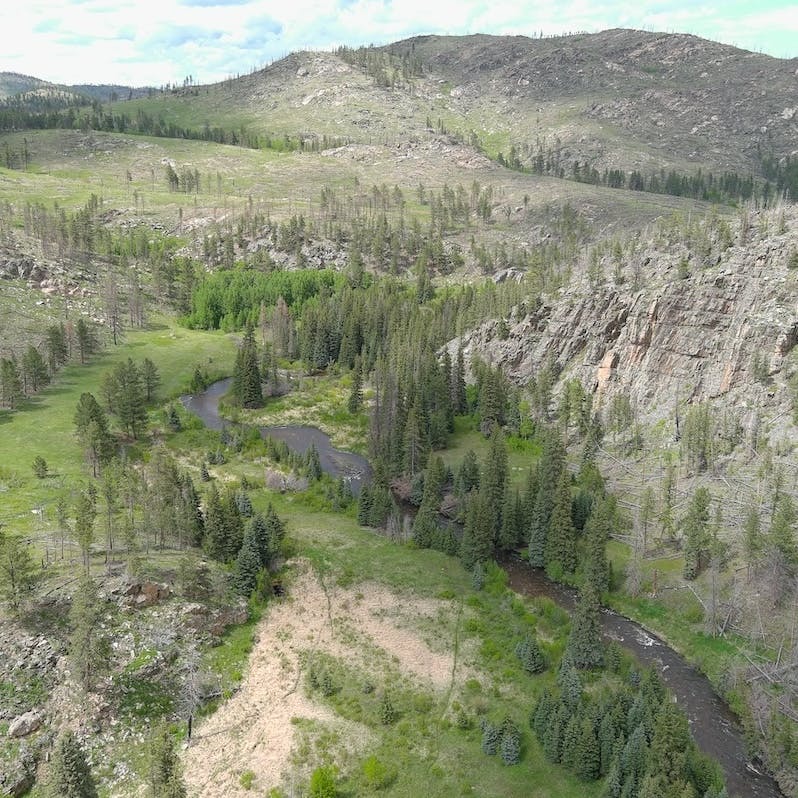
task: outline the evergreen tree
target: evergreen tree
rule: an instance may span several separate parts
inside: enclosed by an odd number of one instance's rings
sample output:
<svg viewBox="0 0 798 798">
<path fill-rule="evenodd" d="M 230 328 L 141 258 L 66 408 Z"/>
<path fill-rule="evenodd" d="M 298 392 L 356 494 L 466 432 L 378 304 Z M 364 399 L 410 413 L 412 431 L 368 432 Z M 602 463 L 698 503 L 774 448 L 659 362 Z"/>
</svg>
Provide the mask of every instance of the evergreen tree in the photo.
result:
<svg viewBox="0 0 798 798">
<path fill-rule="evenodd" d="M 49 373 L 43 357 L 37 348 L 30 344 L 22 357 L 22 371 L 25 391 L 29 393 L 35 393 L 49 382 Z"/>
<path fill-rule="evenodd" d="M 160 376 L 156 365 L 148 358 L 144 358 L 141 368 L 141 377 L 145 392 L 145 398 L 148 403 L 153 399 L 156 391 L 160 383 Z"/>
<path fill-rule="evenodd" d="M 256 587 L 258 575 L 263 568 L 259 544 L 252 533 L 244 535 L 243 543 L 236 558 L 233 576 L 233 583 L 238 593 L 243 596 L 248 597 Z"/>
<path fill-rule="evenodd" d="M 21 375 L 16 359 L 12 356 L 11 358 L 0 358 L 0 400 L 7 407 L 13 409 L 16 405 L 23 395 Z"/>
<path fill-rule="evenodd" d="M 438 527 L 437 516 L 441 498 L 441 492 L 446 476 L 446 469 L 441 457 L 434 457 L 425 473 L 424 485 L 421 504 L 413 524 L 413 534 L 415 542 L 422 547 L 430 547 L 435 539 Z"/>
<path fill-rule="evenodd" d="M 599 598 L 594 586 L 588 582 L 583 586 L 577 606 L 572 619 L 572 625 L 566 651 L 566 655 L 575 667 L 583 669 L 601 668 L 604 657 L 601 630 Z"/>
<path fill-rule="evenodd" d="M 28 596 L 32 593 L 38 577 L 37 568 L 31 555 L 29 545 L 20 537 L 5 534 L 0 525 L 0 599 L 15 613 L 19 612 Z"/>
<path fill-rule="evenodd" d="M 355 360 L 355 364 L 352 370 L 352 383 L 347 405 L 348 410 L 351 414 L 355 414 L 360 411 L 363 402 L 362 377 L 362 367 L 359 355 Z"/>
<path fill-rule="evenodd" d="M 47 798 L 97 798 L 98 794 L 84 751 L 71 730 L 66 730 L 58 740 L 53 751 L 46 787 Z"/>
<path fill-rule="evenodd" d="M 168 727 L 164 724 L 156 732 L 150 746 L 148 784 L 152 798 L 185 798 L 187 793 L 182 774 L 182 770 L 174 739 L 169 732 Z"/>
<path fill-rule="evenodd" d="M 99 468 L 112 458 L 114 453 L 114 441 L 108 429 L 107 416 L 91 393 L 84 392 L 80 397 L 74 419 L 76 435 L 92 467 L 93 476 L 98 476 Z"/>
<path fill-rule="evenodd" d="M 544 567 L 546 563 L 547 542 L 551 517 L 557 495 L 557 487 L 562 481 L 561 477 L 565 467 L 565 453 L 559 436 L 552 428 L 543 432 L 543 449 L 537 470 L 538 477 L 534 508 L 530 518 L 529 535 L 529 562 L 535 567 Z"/>
<path fill-rule="evenodd" d="M 538 741 L 542 743 L 551 718 L 556 708 L 556 703 L 550 690 L 546 688 L 541 695 L 532 712 L 530 718 L 530 725 Z"/>
<path fill-rule="evenodd" d="M 504 550 L 512 550 L 518 547 L 523 519 L 521 499 L 517 488 L 513 491 L 507 486 L 505 492 L 505 496 L 502 514 L 502 523 L 498 538 L 498 547 Z"/>
<path fill-rule="evenodd" d="M 592 719 L 586 717 L 580 723 L 579 736 L 576 746 L 573 768 L 576 775 L 584 781 L 591 781 L 600 777 L 600 747 Z"/>
<path fill-rule="evenodd" d="M 322 470 L 319 453 L 315 443 L 312 443 L 306 454 L 306 464 L 305 468 L 308 479 L 312 482 L 318 481 L 322 475 Z"/>
<path fill-rule="evenodd" d="M 468 502 L 461 546 L 460 556 L 464 566 L 467 570 L 471 570 L 477 563 L 487 561 L 492 556 L 493 548 L 492 538 L 493 540 L 494 509 L 489 505 L 485 495 L 481 492 L 472 494 Z"/>
<path fill-rule="evenodd" d="M 69 617 L 71 630 L 70 645 L 70 659 L 75 677 L 87 691 L 92 689 L 99 674 L 107 668 L 110 658 L 110 644 L 103 635 L 101 627 L 103 616 L 103 607 L 97 584 L 89 576 L 83 576 L 75 591 Z"/>
<path fill-rule="evenodd" d="M 212 483 L 206 499 L 204 518 L 204 529 L 203 548 L 207 555 L 216 560 L 225 561 L 229 547 L 229 532 L 221 499 L 215 484 Z"/>
<path fill-rule="evenodd" d="M 519 659 L 524 670 L 531 674 L 541 673 L 545 669 L 546 665 L 545 660 L 538 644 L 534 638 L 527 636 L 524 640 L 518 643 L 515 650 L 516 655 Z"/>
<path fill-rule="evenodd" d="M 466 402 L 466 394 L 465 371 L 464 359 L 462 345 L 458 347 L 457 357 L 451 373 L 451 402 L 454 413 L 459 414 L 463 414 L 467 411 Z"/>
<path fill-rule="evenodd" d="M 545 553 L 546 557 L 546 570 L 550 577 L 558 580 L 564 574 L 572 573 L 576 566 L 576 548 L 575 531 L 572 518 L 571 479 L 567 470 L 563 470 L 559 482 L 547 537 Z"/>
<path fill-rule="evenodd" d="M 491 509 L 492 526 L 491 533 L 491 542 L 494 546 L 498 541 L 499 533 L 502 527 L 502 512 L 508 475 L 508 457 L 505 438 L 500 428 L 495 426 L 491 435 L 490 445 L 482 472 L 480 483 L 480 492 Z"/>
<path fill-rule="evenodd" d="M 780 562 L 791 574 L 798 564 L 798 547 L 795 536 L 796 512 L 792 500 L 789 495 L 783 494 L 777 500 L 769 535 L 769 544 Z"/>
<path fill-rule="evenodd" d="M 135 439 L 146 423 L 147 416 L 146 407 L 146 396 L 141 374 L 139 369 L 130 357 L 126 362 L 119 363 L 114 371 L 114 378 L 116 389 L 114 400 L 114 410 L 124 431 L 128 433 Z"/>
<path fill-rule="evenodd" d="M 233 375 L 232 393 L 237 403 L 243 407 L 250 408 L 259 407 L 263 402 L 263 396 L 258 359 L 257 346 L 254 339 L 254 331 L 251 325 L 248 325 L 245 330 L 243 339 L 239 347 L 236 357 Z"/>
<path fill-rule="evenodd" d="M 480 469 L 477 457 L 473 450 L 469 449 L 465 454 L 456 475 L 455 482 L 455 491 L 460 496 L 464 496 L 469 493 L 472 489 L 479 488 L 480 480 Z"/>
<path fill-rule="evenodd" d="M 78 493 L 74 508 L 75 514 L 75 537 L 80 547 L 87 578 L 90 571 L 90 561 L 91 549 L 94 539 L 94 527 L 97 513 L 96 508 L 96 490 L 92 484 Z"/>
<path fill-rule="evenodd" d="M 69 357 L 69 353 L 65 326 L 61 323 L 48 326 L 46 334 L 46 343 L 48 358 L 48 366 L 51 374 L 55 374 L 59 367 L 65 363 Z"/>
<path fill-rule="evenodd" d="M 499 727 L 487 720 L 482 720 L 482 741 L 481 745 L 483 753 L 491 756 L 498 753 L 501 737 Z"/>
<path fill-rule="evenodd" d="M 499 753 L 504 764 L 508 766 L 515 765 L 520 761 L 521 747 L 521 732 L 511 718 L 506 717 L 503 722 L 500 729 L 501 737 L 499 748 Z"/>
<path fill-rule="evenodd" d="M 697 489 L 692 498 L 682 522 L 682 530 L 684 538 L 684 565 L 683 574 L 685 579 L 694 579 L 699 574 L 708 551 L 710 541 L 709 526 L 709 510 L 711 499 L 708 489 L 702 486 Z"/>
<path fill-rule="evenodd" d="M 584 571 L 585 580 L 591 582 L 599 595 L 609 588 L 609 566 L 606 555 L 606 545 L 610 538 L 615 525 L 616 511 L 616 505 L 613 497 L 606 497 L 599 502 L 591 514 L 585 526 L 586 559 Z"/>
<path fill-rule="evenodd" d="M 81 316 L 78 320 L 75 326 L 75 331 L 80 361 L 81 365 L 85 363 L 88 356 L 94 351 L 96 343 L 93 330 L 87 322 Z"/>
</svg>

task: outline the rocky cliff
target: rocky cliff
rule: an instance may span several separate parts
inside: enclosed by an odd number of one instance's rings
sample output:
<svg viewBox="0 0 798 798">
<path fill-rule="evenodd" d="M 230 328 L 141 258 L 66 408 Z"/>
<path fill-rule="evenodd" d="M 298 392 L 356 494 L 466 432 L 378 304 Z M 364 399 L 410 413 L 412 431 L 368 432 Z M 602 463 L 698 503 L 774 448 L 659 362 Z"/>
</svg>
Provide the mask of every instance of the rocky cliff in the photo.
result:
<svg viewBox="0 0 798 798">
<path fill-rule="evenodd" d="M 576 376 L 601 404 L 617 392 L 625 392 L 645 415 L 654 418 L 672 415 L 677 404 L 720 399 L 738 408 L 744 417 L 758 411 L 774 417 L 784 410 L 792 361 L 790 354 L 798 341 L 798 268 L 798 220 L 797 209 L 747 214 L 727 227 L 709 219 L 691 231 L 656 233 L 644 244 L 627 244 L 611 254 L 592 254 L 581 275 L 573 279 L 555 295 L 546 297 L 534 310 L 510 321 L 506 338 L 499 319 L 487 323 L 463 338 L 464 352 L 501 366 L 515 383 L 526 384 L 545 364 L 554 364 L 561 381 Z M 614 279 L 606 275 L 614 267 Z"/>
</svg>

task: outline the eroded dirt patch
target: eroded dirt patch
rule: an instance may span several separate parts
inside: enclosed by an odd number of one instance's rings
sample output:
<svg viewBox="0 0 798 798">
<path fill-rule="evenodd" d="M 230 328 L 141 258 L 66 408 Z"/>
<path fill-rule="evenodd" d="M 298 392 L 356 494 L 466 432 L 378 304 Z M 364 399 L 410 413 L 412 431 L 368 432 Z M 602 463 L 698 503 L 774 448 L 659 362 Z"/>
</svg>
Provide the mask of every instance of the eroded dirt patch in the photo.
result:
<svg viewBox="0 0 798 798">
<path fill-rule="evenodd" d="M 293 783 L 298 776 L 291 756 L 300 742 L 301 728 L 323 728 L 342 741 L 340 754 L 345 759 L 367 748 L 373 734 L 367 727 L 338 717 L 330 708 L 307 697 L 303 684 L 303 663 L 315 652 L 324 652 L 360 670 L 374 673 L 394 671 L 437 692 L 444 692 L 467 676 L 455 656 L 456 646 L 442 634 L 434 647 L 426 642 L 424 630 L 435 628 L 445 613 L 456 624 L 456 603 L 400 596 L 375 583 L 343 588 L 323 581 L 303 563 L 286 599 L 270 608 L 259 629 L 259 637 L 250 657 L 247 673 L 239 691 L 200 726 L 183 758 L 191 796 L 244 798 L 253 792 L 243 789 L 239 781 L 242 772 L 254 771 L 256 789 L 262 792 L 281 783 Z"/>
</svg>

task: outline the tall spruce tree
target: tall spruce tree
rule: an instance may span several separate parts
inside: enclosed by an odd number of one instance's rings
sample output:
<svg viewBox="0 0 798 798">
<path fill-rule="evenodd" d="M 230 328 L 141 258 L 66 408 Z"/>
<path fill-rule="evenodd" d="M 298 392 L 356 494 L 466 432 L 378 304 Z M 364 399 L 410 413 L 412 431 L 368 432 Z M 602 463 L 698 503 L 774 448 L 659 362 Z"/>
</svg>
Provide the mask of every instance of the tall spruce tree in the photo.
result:
<svg viewBox="0 0 798 798">
<path fill-rule="evenodd" d="M 568 471 L 564 469 L 561 474 L 547 536 L 545 554 L 545 562 L 547 574 L 553 578 L 558 579 L 564 574 L 573 573 L 577 564 L 576 549 L 576 536 L 572 516 L 571 477 Z"/>
<path fill-rule="evenodd" d="M 46 798 L 97 798 L 98 794 L 84 751 L 71 730 L 66 730 L 58 740 L 54 749 L 46 782 Z"/>
<path fill-rule="evenodd" d="M 114 441 L 108 429 L 107 416 L 91 393 L 84 392 L 79 399 L 74 418 L 76 436 L 92 467 L 93 476 L 97 477 L 100 467 L 112 459 L 114 452 Z"/>
<path fill-rule="evenodd" d="M 709 522 L 709 511 L 711 499 L 711 495 L 706 487 L 700 486 L 694 493 L 682 522 L 682 530 L 684 537 L 684 563 L 683 574 L 686 579 L 695 579 L 699 573 L 707 556 L 710 541 Z"/>
<path fill-rule="evenodd" d="M 102 601 L 96 581 L 85 575 L 80 581 L 75 591 L 69 617 L 71 629 L 69 653 L 74 675 L 86 690 L 92 690 L 99 675 L 107 668 L 110 657 L 110 645 L 102 630 L 102 622 L 104 613 Z"/>
<path fill-rule="evenodd" d="M 258 354 L 252 326 L 248 324 L 236 356 L 233 375 L 232 392 L 235 399 L 242 407 L 249 408 L 260 407 L 263 402 L 263 395 L 261 381 L 261 376 L 258 364 Z"/>
<path fill-rule="evenodd" d="M 601 628 L 599 596 L 591 583 L 587 582 L 582 589 L 576 609 L 572 618 L 571 629 L 567 644 L 566 655 L 575 667 L 582 669 L 592 669 L 599 668 L 603 665 L 604 657 Z"/>
<path fill-rule="evenodd" d="M 466 512 L 466 518 L 463 533 L 460 556 L 465 568 L 471 570 L 477 563 L 489 560 L 493 552 L 493 531 L 495 510 L 489 504 L 485 494 L 481 492 L 471 494 Z"/>
<path fill-rule="evenodd" d="M 535 567 L 545 567 L 546 561 L 547 541 L 551 516 L 555 503 L 557 491 L 565 465 L 565 452 L 559 435 L 552 427 L 543 431 L 543 450 L 537 468 L 537 487 L 534 506 L 529 523 L 529 561 Z"/>
<path fill-rule="evenodd" d="M 164 723 L 156 732 L 150 745 L 148 782 L 151 798 L 186 798 L 187 790 L 183 779 L 181 763 L 174 740 L 167 727 Z"/>
</svg>

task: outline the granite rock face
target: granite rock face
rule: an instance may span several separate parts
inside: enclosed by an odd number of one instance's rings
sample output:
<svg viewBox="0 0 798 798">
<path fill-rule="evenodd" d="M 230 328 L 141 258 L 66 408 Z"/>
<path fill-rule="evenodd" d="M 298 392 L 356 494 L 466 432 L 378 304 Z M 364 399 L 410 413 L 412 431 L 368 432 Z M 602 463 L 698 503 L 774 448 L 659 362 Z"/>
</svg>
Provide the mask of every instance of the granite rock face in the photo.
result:
<svg viewBox="0 0 798 798">
<path fill-rule="evenodd" d="M 793 212 L 785 220 L 786 230 L 768 235 L 751 235 L 748 241 L 728 247 L 712 265 L 699 264 L 688 249 L 677 247 L 672 250 L 638 254 L 650 272 L 643 286 L 633 291 L 631 283 L 591 285 L 584 278 L 509 325 L 509 334 L 501 340 L 498 321 L 489 321 L 461 339 L 465 354 L 502 367 L 509 379 L 524 385 L 547 363 L 556 365 L 561 380 L 577 377 L 600 406 L 616 393 L 625 392 L 645 416 L 662 417 L 678 404 L 721 399 L 742 410 L 786 401 L 785 380 L 790 371 L 790 353 L 798 341 L 798 274 L 787 266 L 798 247 L 798 215 Z M 454 352 L 460 341 L 450 344 Z"/>
</svg>

